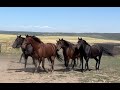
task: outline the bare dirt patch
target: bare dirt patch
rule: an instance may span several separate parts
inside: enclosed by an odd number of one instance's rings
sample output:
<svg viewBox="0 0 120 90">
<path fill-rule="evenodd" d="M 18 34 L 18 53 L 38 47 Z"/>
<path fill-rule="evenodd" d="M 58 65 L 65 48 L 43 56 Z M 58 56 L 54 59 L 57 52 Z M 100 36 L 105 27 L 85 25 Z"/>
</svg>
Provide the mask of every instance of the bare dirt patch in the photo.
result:
<svg viewBox="0 0 120 90">
<path fill-rule="evenodd" d="M 24 69 L 24 60 L 22 60 L 22 63 L 18 63 L 19 59 L 19 55 L 17 56 L 2 56 L 1 54 L 0 59 L 0 83 L 100 83 L 98 82 L 107 83 L 113 83 L 120 82 L 120 58 L 118 57 L 111 58 L 107 56 L 103 56 L 101 63 L 100 70 L 98 71 L 95 70 L 95 60 L 92 60 L 92 58 L 89 62 L 89 65 L 91 69 L 91 71 L 87 71 L 83 73 L 81 72 L 80 72 L 79 68 L 77 68 L 73 71 L 65 71 L 65 66 L 64 68 L 63 62 L 59 62 L 57 59 L 55 62 L 55 67 L 54 65 L 55 71 L 52 73 L 47 73 L 42 70 L 41 69 L 40 73 L 35 73 L 33 74 L 32 70 L 33 72 L 34 64 L 33 66 L 32 62 L 31 58 L 29 58 L 26 71 Z M 45 67 L 48 68 L 50 67 L 48 62 L 46 59 Z"/>
</svg>

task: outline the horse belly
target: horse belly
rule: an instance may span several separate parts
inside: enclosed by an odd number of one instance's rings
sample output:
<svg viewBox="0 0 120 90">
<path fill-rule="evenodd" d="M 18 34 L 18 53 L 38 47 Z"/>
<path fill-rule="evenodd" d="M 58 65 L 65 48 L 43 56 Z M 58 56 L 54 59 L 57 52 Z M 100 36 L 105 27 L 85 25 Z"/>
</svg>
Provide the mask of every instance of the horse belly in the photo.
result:
<svg viewBox="0 0 120 90">
<path fill-rule="evenodd" d="M 92 58 L 95 57 L 99 56 L 99 52 L 100 54 L 99 50 L 92 50 Z"/>
</svg>

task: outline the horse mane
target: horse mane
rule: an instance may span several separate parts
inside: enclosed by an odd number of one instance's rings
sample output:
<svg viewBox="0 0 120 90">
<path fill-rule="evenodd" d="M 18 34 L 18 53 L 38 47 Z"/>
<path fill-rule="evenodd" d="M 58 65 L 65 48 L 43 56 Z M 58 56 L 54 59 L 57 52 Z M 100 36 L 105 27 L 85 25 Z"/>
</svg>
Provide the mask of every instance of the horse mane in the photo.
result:
<svg viewBox="0 0 120 90">
<path fill-rule="evenodd" d="M 89 45 L 87 41 L 86 43 L 86 41 L 82 39 L 83 40 L 85 44 L 90 46 L 90 43 Z"/>
<path fill-rule="evenodd" d="M 42 43 L 43 43 L 40 39 L 34 36 L 31 37 L 37 42 Z"/>
<path fill-rule="evenodd" d="M 68 41 L 64 40 L 63 40 L 65 45 L 67 46 L 71 46 L 74 45 L 74 44 Z"/>
</svg>

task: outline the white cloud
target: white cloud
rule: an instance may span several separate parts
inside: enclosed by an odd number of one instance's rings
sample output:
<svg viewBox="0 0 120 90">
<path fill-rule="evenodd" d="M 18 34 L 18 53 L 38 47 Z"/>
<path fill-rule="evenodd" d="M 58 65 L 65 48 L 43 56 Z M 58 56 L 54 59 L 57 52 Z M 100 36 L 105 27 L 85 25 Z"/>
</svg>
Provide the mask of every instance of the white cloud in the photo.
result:
<svg viewBox="0 0 120 90">
<path fill-rule="evenodd" d="M 47 26 L 43 26 L 39 28 L 45 28 L 56 29 L 56 28 L 51 27 Z"/>
</svg>

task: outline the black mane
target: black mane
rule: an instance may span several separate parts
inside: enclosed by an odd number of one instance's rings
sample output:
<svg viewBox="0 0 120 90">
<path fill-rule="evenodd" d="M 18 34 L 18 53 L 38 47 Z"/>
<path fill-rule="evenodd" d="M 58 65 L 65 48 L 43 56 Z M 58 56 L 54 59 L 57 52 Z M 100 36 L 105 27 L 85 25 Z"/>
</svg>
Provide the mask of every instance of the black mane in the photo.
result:
<svg viewBox="0 0 120 90">
<path fill-rule="evenodd" d="M 68 41 L 64 40 L 63 40 L 65 45 L 67 46 L 71 46 L 74 45 L 74 44 Z"/>
<path fill-rule="evenodd" d="M 83 40 L 85 44 L 90 46 L 91 45 L 87 43 L 89 42 L 87 42 L 84 40 Z"/>
</svg>

